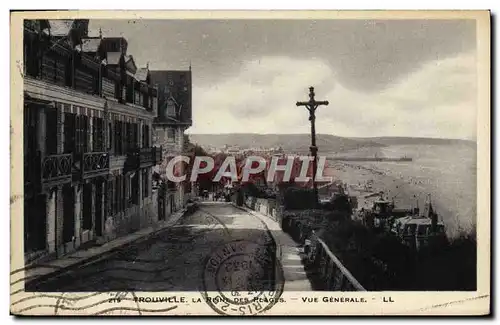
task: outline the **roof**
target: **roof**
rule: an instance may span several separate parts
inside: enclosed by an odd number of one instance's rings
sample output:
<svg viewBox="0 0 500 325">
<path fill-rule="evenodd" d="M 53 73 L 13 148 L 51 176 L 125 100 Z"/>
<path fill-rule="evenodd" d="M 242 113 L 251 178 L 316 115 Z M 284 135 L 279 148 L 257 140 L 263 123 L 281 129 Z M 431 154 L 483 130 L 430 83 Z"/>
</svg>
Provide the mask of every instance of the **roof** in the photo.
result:
<svg viewBox="0 0 500 325">
<path fill-rule="evenodd" d="M 58 20 L 49 20 L 50 27 L 50 31 L 51 35 L 56 36 L 67 36 L 72 27 L 73 24 L 73 20 L 64 19 L 60 19 Z"/>
<path fill-rule="evenodd" d="M 121 56 L 121 52 L 108 52 L 107 55 L 107 64 L 112 65 L 118 65 L 120 61 Z"/>
<path fill-rule="evenodd" d="M 401 224 L 407 224 L 426 225 L 431 225 L 432 221 L 430 218 L 417 218 L 409 216 L 410 217 L 406 217 L 397 219 Z M 436 224 L 440 225 L 444 225 L 443 222 L 440 221 Z"/>
<path fill-rule="evenodd" d="M 124 58 L 127 70 L 131 71 L 134 75 L 136 73 L 137 69 L 135 62 L 135 61 L 132 55 L 124 55 Z"/>
<path fill-rule="evenodd" d="M 153 83 L 163 84 L 167 84 L 169 79 L 172 78 L 176 79 L 180 76 L 183 75 L 187 75 L 191 73 L 191 71 L 187 70 L 151 70 L 150 73 L 151 75 L 151 79 Z"/>
<path fill-rule="evenodd" d="M 101 39 L 99 38 L 87 38 L 82 40 L 82 48 L 83 52 L 97 52 L 100 44 L 101 43 Z"/>
</svg>

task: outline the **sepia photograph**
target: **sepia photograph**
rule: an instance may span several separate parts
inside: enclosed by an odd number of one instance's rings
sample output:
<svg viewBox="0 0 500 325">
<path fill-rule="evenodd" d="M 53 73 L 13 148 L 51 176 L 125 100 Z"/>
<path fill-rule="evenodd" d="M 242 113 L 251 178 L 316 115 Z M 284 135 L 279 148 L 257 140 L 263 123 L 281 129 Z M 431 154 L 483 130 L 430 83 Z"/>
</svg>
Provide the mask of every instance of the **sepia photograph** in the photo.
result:
<svg viewBox="0 0 500 325">
<path fill-rule="evenodd" d="M 33 12 L 12 12 L 11 205 L 11 313 L 18 315 L 373 315 L 447 314 L 484 315 L 490 313 L 490 123 L 489 119 L 490 15 L 489 11 L 393 12 L 149 12 Z"/>
</svg>

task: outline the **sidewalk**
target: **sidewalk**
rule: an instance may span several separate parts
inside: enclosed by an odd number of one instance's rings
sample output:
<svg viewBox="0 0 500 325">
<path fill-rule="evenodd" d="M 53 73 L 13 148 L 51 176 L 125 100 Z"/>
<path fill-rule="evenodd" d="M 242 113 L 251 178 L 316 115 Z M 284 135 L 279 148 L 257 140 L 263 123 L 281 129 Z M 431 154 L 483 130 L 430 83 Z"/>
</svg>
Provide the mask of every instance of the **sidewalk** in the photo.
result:
<svg viewBox="0 0 500 325">
<path fill-rule="evenodd" d="M 75 251 L 54 260 L 39 264 L 37 263 L 26 265 L 24 273 L 14 271 L 11 276 L 11 284 L 18 282 L 23 278 L 25 283 L 34 281 L 38 282 L 64 272 L 71 268 L 77 267 L 94 263 L 107 257 L 125 246 L 137 243 L 147 239 L 176 224 L 185 214 L 186 208 L 171 214 L 168 220 L 161 221 L 154 225 L 137 231 L 131 234 L 117 238 L 100 246 Z"/>
<path fill-rule="evenodd" d="M 266 226 L 271 233 L 277 245 L 281 247 L 281 262 L 283 269 L 285 281 L 284 291 L 314 291 L 304 269 L 304 266 L 301 261 L 302 248 L 287 234 L 282 230 L 279 224 L 263 214 L 250 209 L 244 206 L 235 206 L 260 219 Z"/>
</svg>

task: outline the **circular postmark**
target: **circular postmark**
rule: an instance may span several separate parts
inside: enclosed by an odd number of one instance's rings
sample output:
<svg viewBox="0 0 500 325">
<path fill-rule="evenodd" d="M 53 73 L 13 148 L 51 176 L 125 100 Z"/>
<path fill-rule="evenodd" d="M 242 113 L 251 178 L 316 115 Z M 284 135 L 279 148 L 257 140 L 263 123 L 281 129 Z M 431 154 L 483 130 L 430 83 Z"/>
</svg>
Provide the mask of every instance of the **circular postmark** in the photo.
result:
<svg viewBox="0 0 500 325">
<path fill-rule="evenodd" d="M 216 312 L 223 315 L 253 315 L 261 313 L 269 309 L 281 300 L 284 285 L 282 268 L 276 253 L 276 246 L 274 242 L 259 243 L 245 240 L 238 240 L 227 243 L 216 248 L 208 257 L 205 262 L 202 281 L 203 285 L 202 295 L 207 304 Z"/>
</svg>

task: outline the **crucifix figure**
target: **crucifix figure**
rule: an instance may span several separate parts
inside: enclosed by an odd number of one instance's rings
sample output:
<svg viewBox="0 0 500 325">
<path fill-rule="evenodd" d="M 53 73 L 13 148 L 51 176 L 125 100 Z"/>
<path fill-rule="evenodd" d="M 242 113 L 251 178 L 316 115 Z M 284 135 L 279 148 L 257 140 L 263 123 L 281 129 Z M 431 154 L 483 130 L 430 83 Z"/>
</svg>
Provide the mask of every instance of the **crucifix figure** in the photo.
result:
<svg viewBox="0 0 500 325">
<path fill-rule="evenodd" d="M 316 180 L 317 168 L 317 153 L 318 149 L 316 145 L 315 116 L 315 112 L 319 105 L 323 105 L 327 106 L 330 103 L 327 101 L 316 101 L 315 98 L 314 87 L 310 86 L 309 89 L 309 101 L 305 102 L 297 102 L 296 105 L 299 106 L 305 106 L 309 112 L 309 120 L 311 123 L 311 144 L 310 151 L 313 158 L 313 187 L 315 200 L 315 204 L 318 204 L 319 202 L 318 192 Z"/>
</svg>

